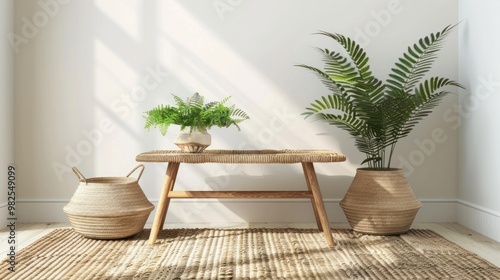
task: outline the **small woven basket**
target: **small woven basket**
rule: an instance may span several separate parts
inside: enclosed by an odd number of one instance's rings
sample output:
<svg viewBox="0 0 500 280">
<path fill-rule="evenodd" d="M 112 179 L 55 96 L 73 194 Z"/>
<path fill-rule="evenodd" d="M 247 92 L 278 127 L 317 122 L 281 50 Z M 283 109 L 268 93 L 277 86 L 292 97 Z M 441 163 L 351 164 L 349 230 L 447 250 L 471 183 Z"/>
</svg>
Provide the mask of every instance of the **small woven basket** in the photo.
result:
<svg viewBox="0 0 500 280">
<path fill-rule="evenodd" d="M 85 178 L 77 168 L 73 166 L 73 170 L 79 179 L 80 183 L 75 193 L 67 205 L 63 209 L 75 231 L 88 238 L 97 239 L 119 239 L 128 237 L 139 233 L 143 228 L 154 206 L 150 203 L 141 189 L 138 182 L 144 170 L 144 165 L 141 164 L 136 167 L 125 177 L 105 177 Z M 129 177 L 137 168 L 142 168 L 137 179 Z"/>
</svg>

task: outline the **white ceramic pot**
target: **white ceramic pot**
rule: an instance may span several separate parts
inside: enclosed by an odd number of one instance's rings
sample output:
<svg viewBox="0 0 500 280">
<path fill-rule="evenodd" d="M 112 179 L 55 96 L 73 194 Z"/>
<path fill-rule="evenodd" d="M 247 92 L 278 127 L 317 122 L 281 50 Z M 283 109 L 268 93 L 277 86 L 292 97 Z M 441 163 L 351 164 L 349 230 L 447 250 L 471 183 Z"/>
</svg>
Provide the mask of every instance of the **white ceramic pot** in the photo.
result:
<svg viewBox="0 0 500 280">
<path fill-rule="evenodd" d="M 195 128 L 190 132 L 190 128 L 186 128 L 180 132 L 179 132 L 174 140 L 174 144 L 181 148 L 182 151 L 192 153 L 196 153 L 201 152 L 208 147 L 211 143 L 211 136 L 205 128 Z"/>
</svg>

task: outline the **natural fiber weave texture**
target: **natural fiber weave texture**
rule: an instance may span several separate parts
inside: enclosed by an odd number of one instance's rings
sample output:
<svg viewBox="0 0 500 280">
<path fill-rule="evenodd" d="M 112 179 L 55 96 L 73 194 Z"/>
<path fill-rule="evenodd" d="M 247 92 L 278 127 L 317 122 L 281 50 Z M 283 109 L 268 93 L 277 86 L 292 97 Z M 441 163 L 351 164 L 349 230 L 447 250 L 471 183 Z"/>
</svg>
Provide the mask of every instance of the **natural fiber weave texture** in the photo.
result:
<svg viewBox="0 0 500 280">
<path fill-rule="evenodd" d="M 154 206 L 146 197 L 139 185 L 137 179 L 125 177 L 97 177 L 88 179 L 84 182 L 81 182 L 71 200 L 63 209 L 73 227 L 80 233 L 87 237 L 101 239 L 112 239 L 128 237 L 138 233 L 142 230 Z"/>
<path fill-rule="evenodd" d="M 0 270 L 0 279 L 148 279 L 500 279 L 500 269 L 429 230 L 411 230 L 402 236 L 375 236 L 358 234 L 350 230 L 333 230 L 337 246 L 332 249 L 325 245 L 323 233 L 312 229 L 177 229 L 161 230 L 156 245 L 147 245 L 149 230 L 145 230 L 132 238 L 112 241 L 86 239 L 70 229 L 56 230 L 18 253 L 17 258 L 16 272 L 12 273 L 5 269 Z M 5 260 L 2 267 L 8 267 Z"/>
<path fill-rule="evenodd" d="M 71 168 L 77 176 L 80 183 L 69 203 L 63 209 L 74 229 L 79 233 L 89 238 L 106 239 L 115 239 L 129 237 L 142 231 L 148 217 L 154 206 L 147 198 L 140 187 L 138 182 L 144 170 L 144 165 L 141 164 L 137 166 L 124 177 L 101 177 L 87 178 L 75 167 Z M 129 176 L 137 170 L 141 170 L 136 179 Z"/>
<path fill-rule="evenodd" d="M 311 150 L 205 150 L 199 153 L 188 153 L 180 151 L 158 150 L 139 154 L 135 160 L 139 162 L 170 162 L 193 163 L 216 163 L 243 164 L 247 163 L 252 164 L 292 163 L 309 162 L 341 162 L 347 160 L 344 155 L 333 151 Z"/>
<path fill-rule="evenodd" d="M 378 170 L 372 170 L 363 168 L 359 168 L 344 198 L 340 201 L 340 205 L 344 212 L 352 228 L 359 232 L 370 234 L 386 235 L 403 233 L 409 230 L 421 204 L 417 199 L 409 185 L 402 169 Z"/>
<path fill-rule="evenodd" d="M 205 150 L 209 145 L 204 145 L 196 143 L 176 143 L 176 144 L 182 151 L 192 153 L 199 153 Z"/>
</svg>

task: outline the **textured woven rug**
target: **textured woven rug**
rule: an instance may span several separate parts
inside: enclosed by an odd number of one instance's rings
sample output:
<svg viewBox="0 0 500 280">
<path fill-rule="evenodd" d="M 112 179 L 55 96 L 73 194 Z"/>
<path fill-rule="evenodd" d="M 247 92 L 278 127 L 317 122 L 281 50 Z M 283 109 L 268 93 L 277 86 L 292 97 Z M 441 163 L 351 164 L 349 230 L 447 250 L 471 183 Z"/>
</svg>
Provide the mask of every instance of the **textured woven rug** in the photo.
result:
<svg viewBox="0 0 500 280">
<path fill-rule="evenodd" d="M 328 247 L 321 232 L 311 229 L 175 229 L 161 230 L 156 245 L 146 245 L 150 230 L 145 230 L 134 237 L 123 240 L 110 241 L 86 239 L 70 229 L 58 229 L 17 253 L 16 272 L 7 271 L 7 261 L 3 260 L 0 279 L 149 279 L 500 279 L 500 269 L 474 254 L 467 251 L 429 230 L 412 230 L 406 234 L 398 236 L 376 236 L 362 235 L 346 229 L 332 230 L 337 244 L 333 249 Z"/>
</svg>

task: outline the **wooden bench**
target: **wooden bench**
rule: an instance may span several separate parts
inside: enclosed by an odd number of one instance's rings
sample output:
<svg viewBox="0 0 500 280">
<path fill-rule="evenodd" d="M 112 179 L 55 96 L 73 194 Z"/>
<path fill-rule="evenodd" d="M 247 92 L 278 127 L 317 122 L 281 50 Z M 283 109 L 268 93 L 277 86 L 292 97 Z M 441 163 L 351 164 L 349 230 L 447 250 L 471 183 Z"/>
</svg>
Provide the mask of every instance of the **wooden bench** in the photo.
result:
<svg viewBox="0 0 500 280">
<path fill-rule="evenodd" d="M 178 199 L 195 198 L 291 198 L 307 198 L 311 200 L 318 228 L 323 231 L 328 245 L 334 247 L 334 240 L 332 236 L 328 220 L 313 163 L 322 163 L 341 162 L 346 160 L 345 156 L 334 151 L 312 150 L 206 150 L 200 153 L 187 153 L 180 151 L 157 150 L 139 154 L 135 160 L 139 162 L 168 162 L 165 178 L 149 239 L 149 244 L 155 244 L 159 230 L 163 228 L 170 200 L 174 198 Z M 180 163 L 196 164 L 207 163 L 232 164 L 286 164 L 301 163 L 303 170 L 308 190 L 304 191 L 173 191 Z"/>
</svg>

